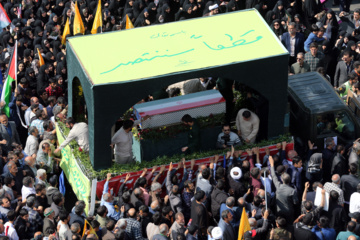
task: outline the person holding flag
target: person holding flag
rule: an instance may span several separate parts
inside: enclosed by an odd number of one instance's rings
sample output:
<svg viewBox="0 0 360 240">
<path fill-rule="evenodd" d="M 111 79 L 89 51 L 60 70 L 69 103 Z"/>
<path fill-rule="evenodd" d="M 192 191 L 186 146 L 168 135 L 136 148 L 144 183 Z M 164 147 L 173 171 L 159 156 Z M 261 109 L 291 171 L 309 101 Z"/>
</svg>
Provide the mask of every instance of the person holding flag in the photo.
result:
<svg viewBox="0 0 360 240">
<path fill-rule="evenodd" d="M 269 214 L 269 210 L 265 210 L 263 218 L 264 220 L 261 228 L 257 228 L 257 222 L 255 218 L 252 218 L 248 219 L 244 208 L 243 210 L 243 214 L 241 218 L 241 221 L 239 231 L 239 235 L 238 240 L 247 239 L 261 240 L 266 239 L 266 235 L 268 231 L 269 222 L 268 220 Z M 240 231 L 244 231 L 242 230 L 246 230 L 244 233 L 240 235 Z M 250 229 L 248 230 L 245 229 Z"/>
<path fill-rule="evenodd" d="M 70 35 L 70 31 L 69 18 L 67 18 L 63 32 L 61 39 L 61 43 L 62 45 L 66 45 L 66 36 L 69 35 Z"/>
<path fill-rule="evenodd" d="M 92 28 L 91 33 L 94 34 L 98 33 L 98 29 L 100 28 L 100 32 L 102 33 L 102 28 L 103 24 L 102 19 L 101 4 L 101 0 L 99 0 L 98 3 L 98 4 L 94 20 Z"/>
<path fill-rule="evenodd" d="M 73 25 L 73 34 L 75 35 L 79 34 L 83 34 L 85 33 L 85 29 L 80 12 L 76 1 L 75 3 L 75 15 Z"/>
<path fill-rule="evenodd" d="M 17 86 L 17 40 L 15 43 L 13 54 L 12 54 L 9 67 L 7 77 L 4 84 L 1 95 L 1 101 L 4 105 L 2 110 L 9 118 L 10 114 L 9 104 L 12 98 L 12 83 L 15 82 L 15 86 Z"/>
<path fill-rule="evenodd" d="M 130 29 L 134 28 L 133 24 L 130 19 L 127 13 L 126 15 L 126 29 Z"/>
</svg>

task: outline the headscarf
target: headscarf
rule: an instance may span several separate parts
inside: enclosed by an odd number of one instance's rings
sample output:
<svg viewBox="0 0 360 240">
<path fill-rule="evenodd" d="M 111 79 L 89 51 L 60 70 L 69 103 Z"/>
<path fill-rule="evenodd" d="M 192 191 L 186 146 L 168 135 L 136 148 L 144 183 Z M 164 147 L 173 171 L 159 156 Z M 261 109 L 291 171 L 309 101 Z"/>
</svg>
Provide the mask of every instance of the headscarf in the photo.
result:
<svg viewBox="0 0 360 240">
<path fill-rule="evenodd" d="M 309 173 L 318 172 L 321 170 L 320 167 L 322 160 L 322 153 L 314 153 L 313 156 L 312 154 L 308 163 L 308 170 L 307 170 Z"/>
</svg>

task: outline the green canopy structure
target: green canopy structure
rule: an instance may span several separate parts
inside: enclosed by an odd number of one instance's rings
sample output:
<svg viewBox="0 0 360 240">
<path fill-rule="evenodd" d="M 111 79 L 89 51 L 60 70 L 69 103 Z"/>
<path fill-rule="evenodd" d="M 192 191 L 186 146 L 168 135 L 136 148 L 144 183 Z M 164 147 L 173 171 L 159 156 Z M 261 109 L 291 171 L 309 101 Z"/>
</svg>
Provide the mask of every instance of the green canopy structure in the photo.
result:
<svg viewBox="0 0 360 240">
<path fill-rule="evenodd" d="M 86 103 L 89 128 L 90 150 L 90 157 L 93 167 L 98 170 L 111 167 L 111 129 L 116 120 L 128 109 L 145 96 L 171 84 L 188 79 L 206 76 L 214 76 L 231 79 L 242 83 L 254 89 L 260 93 L 269 101 L 268 130 L 267 137 L 275 137 L 284 132 L 284 118 L 287 101 L 287 87 L 288 53 L 258 12 L 254 10 L 247 10 L 237 12 L 139 28 L 107 33 L 69 38 L 67 42 L 67 54 L 69 101 L 69 117 L 83 111 Z M 83 96 L 85 101 L 78 100 Z"/>
</svg>

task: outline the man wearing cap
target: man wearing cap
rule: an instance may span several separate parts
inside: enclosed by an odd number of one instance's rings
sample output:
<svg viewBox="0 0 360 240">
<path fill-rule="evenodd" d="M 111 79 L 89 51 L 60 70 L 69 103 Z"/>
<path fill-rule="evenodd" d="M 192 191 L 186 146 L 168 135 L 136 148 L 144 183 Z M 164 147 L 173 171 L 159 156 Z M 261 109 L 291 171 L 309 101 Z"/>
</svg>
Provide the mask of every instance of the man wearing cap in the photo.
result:
<svg viewBox="0 0 360 240">
<path fill-rule="evenodd" d="M 209 7 L 209 11 L 210 11 L 208 15 L 210 16 L 218 14 L 218 8 L 219 8 L 218 4 L 214 4 L 210 6 Z"/>
<path fill-rule="evenodd" d="M 233 240 L 237 238 L 235 230 L 231 223 L 231 222 L 233 218 L 233 214 L 229 211 L 231 210 L 226 209 L 221 213 L 221 217 L 220 221 L 218 225 L 221 229 L 223 234 L 223 240 Z"/>
<path fill-rule="evenodd" d="M 54 210 L 50 208 L 46 208 L 44 212 L 44 217 L 45 215 L 44 221 L 43 228 L 42 228 L 44 235 L 48 237 L 52 232 L 56 232 L 56 225 L 54 219 L 55 214 Z"/>
<path fill-rule="evenodd" d="M 214 227 L 211 232 L 212 239 L 215 240 L 219 240 L 223 239 L 223 232 L 221 228 L 219 227 Z"/>
<path fill-rule="evenodd" d="M 229 184 L 230 188 L 234 190 L 234 197 L 237 199 L 241 197 L 246 193 L 246 189 L 244 183 L 240 181 L 240 180 L 242 176 L 242 170 L 238 167 L 233 167 L 227 177 L 228 179 Z"/>
</svg>

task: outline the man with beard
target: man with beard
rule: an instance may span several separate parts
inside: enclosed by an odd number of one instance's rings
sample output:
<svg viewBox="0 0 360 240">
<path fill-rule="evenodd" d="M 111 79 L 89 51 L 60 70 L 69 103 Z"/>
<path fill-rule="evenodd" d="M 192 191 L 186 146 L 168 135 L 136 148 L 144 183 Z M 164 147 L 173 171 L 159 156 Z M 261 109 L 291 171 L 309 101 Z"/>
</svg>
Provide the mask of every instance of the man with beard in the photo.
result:
<svg viewBox="0 0 360 240">
<path fill-rule="evenodd" d="M 88 126 L 85 122 L 75 123 L 75 121 L 72 117 L 68 117 L 66 121 L 66 126 L 71 129 L 67 137 L 63 143 L 54 151 L 55 155 L 57 153 L 74 139 L 75 139 L 78 144 L 83 151 L 88 152 L 89 150 L 89 141 Z"/>
</svg>

